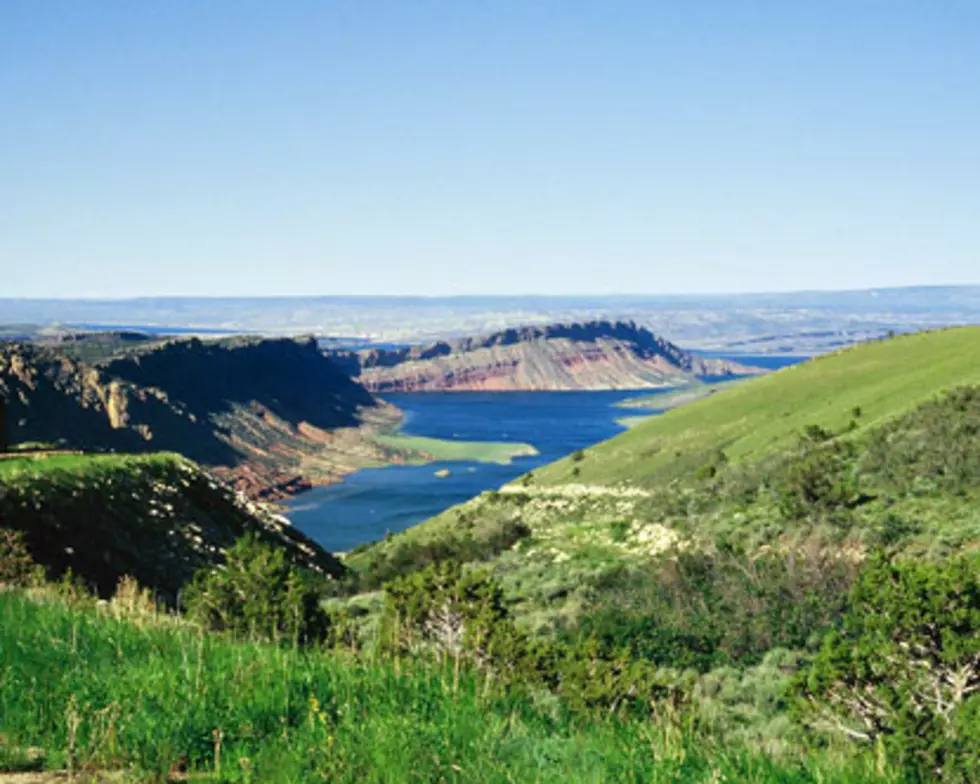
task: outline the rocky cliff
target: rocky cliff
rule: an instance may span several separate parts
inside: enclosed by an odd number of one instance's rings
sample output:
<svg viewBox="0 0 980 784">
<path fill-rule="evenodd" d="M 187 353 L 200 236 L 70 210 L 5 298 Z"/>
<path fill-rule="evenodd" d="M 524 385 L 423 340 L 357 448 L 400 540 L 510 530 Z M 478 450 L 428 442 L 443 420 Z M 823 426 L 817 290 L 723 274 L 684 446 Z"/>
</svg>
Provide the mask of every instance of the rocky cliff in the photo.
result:
<svg viewBox="0 0 980 784">
<path fill-rule="evenodd" d="M 683 384 L 701 376 L 722 378 L 763 372 L 731 361 L 697 356 L 631 322 L 596 321 L 582 324 L 561 324 L 510 329 L 485 336 L 410 348 L 336 353 L 337 361 L 365 387 L 373 392 L 479 390 L 487 391 L 615 389 L 632 389 Z"/>
<path fill-rule="evenodd" d="M 321 353 L 313 340 L 230 339 L 206 342 L 193 338 L 142 346 L 90 366 L 56 347 L 17 343 L 0 344 L 0 396 L 6 400 L 7 439 L 12 443 L 39 442 L 92 451 L 144 452 L 175 451 L 211 468 L 250 495 L 268 495 L 294 491 L 314 482 L 328 482 L 360 465 L 381 459 L 380 448 L 361 435 L 362 428 L 397 420 L 398 411 L 380 402 Z"/>
</svg>

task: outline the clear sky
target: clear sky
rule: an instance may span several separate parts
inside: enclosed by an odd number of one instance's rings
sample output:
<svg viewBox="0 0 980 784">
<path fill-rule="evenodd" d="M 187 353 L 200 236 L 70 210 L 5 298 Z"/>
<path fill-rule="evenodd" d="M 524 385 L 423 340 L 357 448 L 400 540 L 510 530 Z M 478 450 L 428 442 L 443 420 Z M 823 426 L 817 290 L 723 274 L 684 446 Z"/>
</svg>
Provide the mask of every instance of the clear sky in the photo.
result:
<svg viewBox="0 0 980 784">
<path fill-rule="evenodd" d="M 976 0 L 390 0 L 96 0 L 0 0 L 0 296 L 716 292 L 980 282 L 980 3 Z"/>
</svg>

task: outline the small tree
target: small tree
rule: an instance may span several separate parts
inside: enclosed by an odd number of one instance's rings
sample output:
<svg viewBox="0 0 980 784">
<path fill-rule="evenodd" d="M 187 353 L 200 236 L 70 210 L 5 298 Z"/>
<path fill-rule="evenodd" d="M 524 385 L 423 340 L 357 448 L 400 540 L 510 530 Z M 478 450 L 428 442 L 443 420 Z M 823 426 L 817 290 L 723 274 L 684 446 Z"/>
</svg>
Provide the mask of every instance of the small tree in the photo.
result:
<svg viewBox="0 0 980 784">
<path fill-rule="evenodd" d="M 499 585 L 483 570 L 463 572 L 461 565 L 453 560 L 447 560 L 420 571 L 392 581 L 385 585 L 384 645 L 391 652 L 408 652 L 421 645 L 455 656 L 472 655 L 482 664 L 490 657 L 493 636 L 505 626 L 510 631 L 508 618 Z"/>
<path fill-rule="evenodd" d="M 948 781 L 974 781 L 980 774 L 980 762 L 974 752 L 980 745 L 980 607 L 980 561 L 963 557 L 941 565 L 913 562 L 892 562 L 879 555 L 864 571 L 852 590 L 841 630 L 829 634 L 811 666 L 797 678 L 796 689 L 801 698 L 798 717 L 813 730 L 838 734 L 863 743 L 883 745 L 895 762 L 927 779 L 937 776 Z"/>
<path fill-rule="evenodd" d="M 8 451 L 8 440 L 6 422 L 6 402 L 4 398 L 0 396 L 0 453 Z"/>
<path fill-rule="evenodd" d="M 0 585 L 27 585 L 43 580 L 44 570 L 33 561 L 23 535 L 20 531 L 0 527 Z"/>
<path fill-rule="evenodd" d="M 852 467 L 853 447 L 846 443 L 832 441 L 834 435 L 818 426 L 808 426 L 800 440 L 800 452 L 787 465 L 777 486 L 779 504 L 784 515 L 791 518 L 842 518 L 842 514 L 858 503 L 860 499 L 858 484 Z"/>
<path fill-rule="evenodd" d="M 283 550 L 263 545 L 257 536 L 250 534 L 239 540 L 227 551 L 225 564 L 221 567 L 199 571 L 183 594 L 183 604 L 189 615 L 213 629 L 252 639 L 265 639 L 296 644 L 317 642 L 325 638 L 329 629 L 329 618 L 320 606 L 320 593 L 316 588 L 311 574 L 286 562 Z"/>
</svg>

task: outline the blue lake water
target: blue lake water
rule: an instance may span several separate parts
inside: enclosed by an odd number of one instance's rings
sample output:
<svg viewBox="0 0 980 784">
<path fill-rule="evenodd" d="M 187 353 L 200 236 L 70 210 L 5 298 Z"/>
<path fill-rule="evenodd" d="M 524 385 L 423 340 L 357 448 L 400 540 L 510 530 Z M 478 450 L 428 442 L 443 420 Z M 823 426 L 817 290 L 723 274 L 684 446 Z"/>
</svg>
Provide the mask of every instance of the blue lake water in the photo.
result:
<svg viewBox="0 0 980 784">
<path fill-rule="evenodd" d="M 507 441 L 532 444 L 540 454 L 517 458 L 507 465 L 457 461 L 361 470 L 345 478 L 342 483 L 313 490 L 294 499 L 287 513 L 294 525 L 330 551 L 340 552 L 403 530 L 490 489 L 496 488 L 535 468 L 616 435 L 624 429 L 615 419 L 639 413 L 615 407 L 617 402 L 640 395 L 658 394 L 656 389 L 583 392 L 474 392 L 389 394 L 383 397 L 406 412 L 402 430 L 405 434 L 468 441 Z M 743 362 L 775 368 L 798 362 L 801 358 L 775 357 L 741 357 Z M 450 475 L 442 479 L 435 474 L 441 469 L 449 469 Z"/>
</svg>

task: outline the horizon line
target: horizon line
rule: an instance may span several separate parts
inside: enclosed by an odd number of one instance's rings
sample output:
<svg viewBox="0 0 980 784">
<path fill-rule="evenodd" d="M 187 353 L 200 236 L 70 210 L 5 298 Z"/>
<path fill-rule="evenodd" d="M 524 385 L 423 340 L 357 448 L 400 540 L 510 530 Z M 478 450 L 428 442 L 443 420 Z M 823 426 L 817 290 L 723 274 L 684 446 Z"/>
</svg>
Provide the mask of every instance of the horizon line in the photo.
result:
<svg viewBox="0 0 980 784">
<path fill-rule="evenodd" d="M 475 299 L 623 299 L 690 298 L 712 298 L 820 294 L 847 294 L 907 291 L 911 290 L 980 289 L 979 283 L 912 284 L 849 288 L 815 288 L 772 290 L 750 290 L 726 292 L 671 292 L 557 293 L 523 293 L 519 294 L 495 293 L 433 294 L 375 294 L 367 293 L 345 294 L 235 294 L 231 295 L 209 294 L 151 294 L 104 296 L 0 296 L 0 302 L 127 302 L 153 300 L 292 300 L 329 299 L 452 300 Z"/>
</svg>

